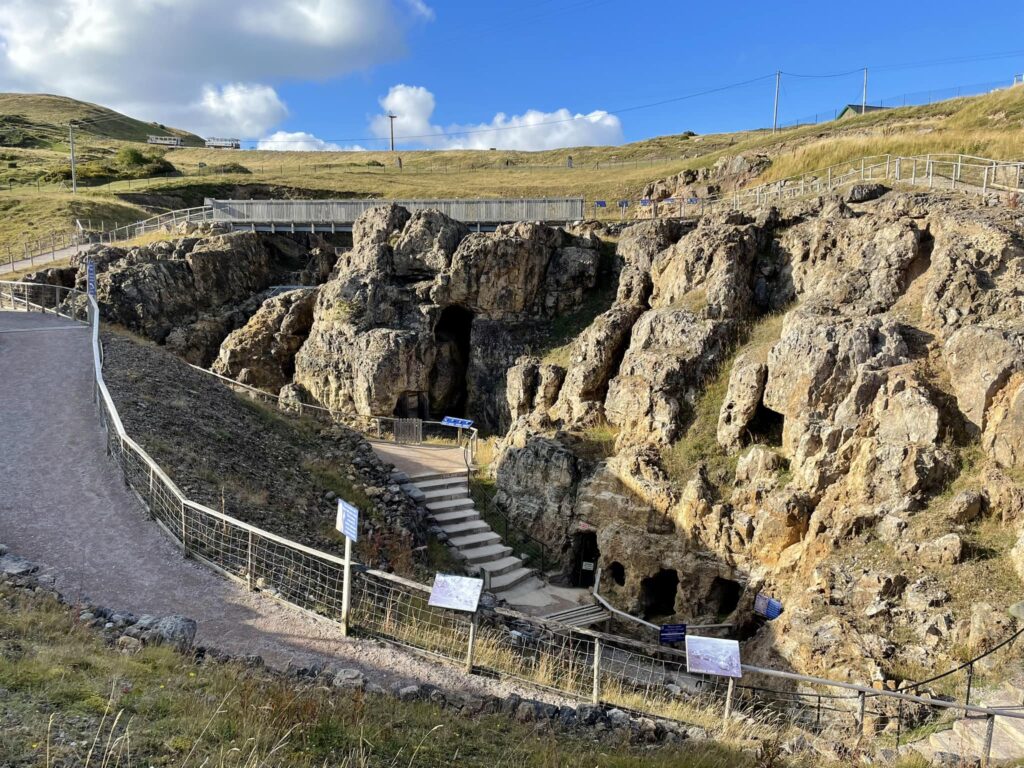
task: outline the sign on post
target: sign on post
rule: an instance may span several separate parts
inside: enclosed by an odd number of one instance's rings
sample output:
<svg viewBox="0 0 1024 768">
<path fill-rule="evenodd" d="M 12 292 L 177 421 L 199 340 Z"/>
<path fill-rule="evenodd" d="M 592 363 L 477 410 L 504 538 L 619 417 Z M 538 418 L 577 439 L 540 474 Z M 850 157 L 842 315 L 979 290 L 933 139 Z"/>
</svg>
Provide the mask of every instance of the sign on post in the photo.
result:
<svg viewBox="0 0 1024 768">
<path fill-rule="evenodd" d="M 95 300 L 97 295 L 96 278 L 96 267 L 94 259 L 90 258 L 87 261 L 87 293 Z"/>
<path fill-rule="evenodd" d="M 428 602 L 429 606 L 468 612 L 476 612 L 483 586 L 483 579 L 437 573 L 435 579 Z"/>
<path fill-rule="evenodd" d="M 358 520 L 359 516 L 358 509 L 354 506 L 343 500 L 339 499 L 336 527 L 346 538 L 354 542 L 358 540 Z"/>
<path fill-rule="evenodd" d="M 669 644 L 683 642 L 686 640 L 687 632 L 687 624 L 671 624 L 661 625 L 659 632 L 659 640 L 660 644 Z"/>
<path fill-rule="evenodd" d="M 783 611 L 783 607 L 781 602 L 762 593 L 760 593 L 755 596 L 754 609 L 755 614 L 763 617 L 769 620 L 773 620 L 779 617 Z"/>
<path fill-rule="evenodd" d="M 474 422 L 473 420 L 453 417 L 449 416 L 445 416 L 442 420 L 441 424 L 448 426 L 456 427 L 461 429 L 465 428 L 469 428 L 473 426 Z"/>
<path fill-rule="evenodd" d="M 606 208 L 607 204 L 605 200 L 595 200 L 594 203 L 594 207 L 597 208 Z"/>
<path fill-rule="evenodd" d="M 350 608 L 351 582 L 352 543 L 358 539 L 358 509 L 353 505 L 339 498 L 336 527 L 345 537 L 345 543 L 342 600 L 342 634 L 347 637 Z"/>
<path fill-rule="evenodd" d="M 742 671 L 739 645 L 738 641 L 700 636 L 687 635 L 685 639 L 685 646 L 687 661 L 687 671 L 691 673 L 697 673 L 734 678 L 742 678 Z"/>
</svg>

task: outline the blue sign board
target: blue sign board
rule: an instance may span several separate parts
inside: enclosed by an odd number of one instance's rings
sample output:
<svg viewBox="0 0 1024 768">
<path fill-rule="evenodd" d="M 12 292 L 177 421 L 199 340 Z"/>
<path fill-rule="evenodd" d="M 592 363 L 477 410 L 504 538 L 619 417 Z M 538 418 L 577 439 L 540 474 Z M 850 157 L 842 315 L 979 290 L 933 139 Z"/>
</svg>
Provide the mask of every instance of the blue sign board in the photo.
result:
<svg viewBox="0 0 1024 768">
<path fill-rule="evenodd" d="M 754 610 L 755 614 L 766 618 L 769 620 L 773 620 L 779 617 L 783 611 L 783 607 L 781 602 L 766 595 L 760 593 L 755 597 Z"/>
<path fill-rule="evenodd" d="M 623 208 L 628 208 L 629 206 L 630 201 L 626 200 L 622 200 L 618 201 L 618 207 Z"/>
<path fill-rule="evenodd" d="M 666 625 L 661 625 L 659 632 L 659 642 L 662 644 L 668 644 L 681 642 L 685 642 L 687 631 L 687 624 L 668 624 Z"/>
<path fill-rule="evenodd" d="M 668 197 L 670 198 L 666 198 L 663 202 L 668 204 L 675 203 L 676 201 L 674 197 Z"/>
<path fill-rule="evenodd" d="M 96 270 L 95 263 L 91 258 L 87 260 L 87 294 L 95 299 L 97 291 L 96 286 Z"/>
<path fill-rule="evenodd" d="M 604 200 L 598 200 L 594 201 L 594 207 L 599 208 L 603 208 L 607 207 L 606 201 Z"/>
<path fill-rule="evenodd" d="M 691 197 L 685 201 L 689 204 L 694 205 L 699 203 L 699 199 L 695 197 Z"/>
<path fill-rule="evenodd" d="M 640 200 L 640 205 L 643 206 L 650 206 L 652 201 L 648 198 L 644 198 Z"/>
<path fill-rule="evenodd" d="M 338 512 L 336 526 L 345 536 L 353 542 L 358 541 L 358 525 L 359 513 L 356 507 L 340 499 L 338 501 Z"/>
<path fill-rule="evenodd" d="M 469 428 L 473 426 L 474 420 L 457 418 L 455 417 L 446 416 L 441 420 L 443 425 L 461 428 Z"/>
</svg>

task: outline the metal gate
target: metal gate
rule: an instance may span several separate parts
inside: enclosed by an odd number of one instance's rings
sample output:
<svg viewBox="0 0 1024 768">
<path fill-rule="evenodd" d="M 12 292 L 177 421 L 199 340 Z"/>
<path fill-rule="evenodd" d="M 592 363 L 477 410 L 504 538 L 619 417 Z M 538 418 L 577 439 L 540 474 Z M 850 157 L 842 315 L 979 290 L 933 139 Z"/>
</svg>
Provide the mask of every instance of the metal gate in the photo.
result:
<svg viewBox="0 0 1024 768">
<path fill-rule="evenodd" d="M 396 443 L 418 444 L 422 442 L 422 420 L 418 418 L 400 418 L 395 420 L 394 431 L 394 438 Z"/>
</svg>

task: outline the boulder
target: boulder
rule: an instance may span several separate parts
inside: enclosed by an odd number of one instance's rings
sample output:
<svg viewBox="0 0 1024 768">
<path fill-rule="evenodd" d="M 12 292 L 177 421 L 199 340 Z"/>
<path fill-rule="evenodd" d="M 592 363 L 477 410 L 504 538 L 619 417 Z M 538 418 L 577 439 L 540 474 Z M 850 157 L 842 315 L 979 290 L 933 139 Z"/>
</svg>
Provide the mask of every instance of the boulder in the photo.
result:
<svg viewBox="0 0 1024 768">
<path fill-rule="evenodd" d="M 730 453 L 736 452 L 742 445 L 745 431 L 756 413 L 761 401 L 767 376 L 767 365 L 754 355 L 742 354 L 735 359 L 731 372 L 725 398 L 722 404 L 718 419 L 717 436 L 718 443 Z"/>
<path fill-rule="evenodd" d="M 1024 360 L 1024 337 L 988 327 L 969 325 L 953 332 L 943 345 L 943 355 L 959 409 L 975 433 L 979 433 L 986 428 L 986 413 L 996 393 L 1004 387 L 1013 372 L 1020 369 Z"/>
</svg>

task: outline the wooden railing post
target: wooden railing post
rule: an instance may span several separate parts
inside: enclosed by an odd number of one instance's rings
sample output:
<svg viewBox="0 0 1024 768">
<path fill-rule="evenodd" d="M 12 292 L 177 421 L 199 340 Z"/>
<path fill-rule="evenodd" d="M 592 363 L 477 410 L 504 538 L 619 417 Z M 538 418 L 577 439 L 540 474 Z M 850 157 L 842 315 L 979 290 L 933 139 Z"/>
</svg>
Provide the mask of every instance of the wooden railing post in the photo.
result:
<svg viewBox="0 0 1024 768">
<path fill-rule="evenodd" d="M 600 703 L 601 687 L 601 679 L 600 672 L 602 651 L 601 640 L 595 637 L 593 652 L 593 665 L 592 704 L 596 706 Z"/>
<path fill-rule="evenodd" d="M 478 614 L 474 611 L 469 627 L 469 633 L 466 658 L 465 663 L 465 672 L 471 675 L 473 668 L 474 654 L 478 623 Z"/>
</svg>

